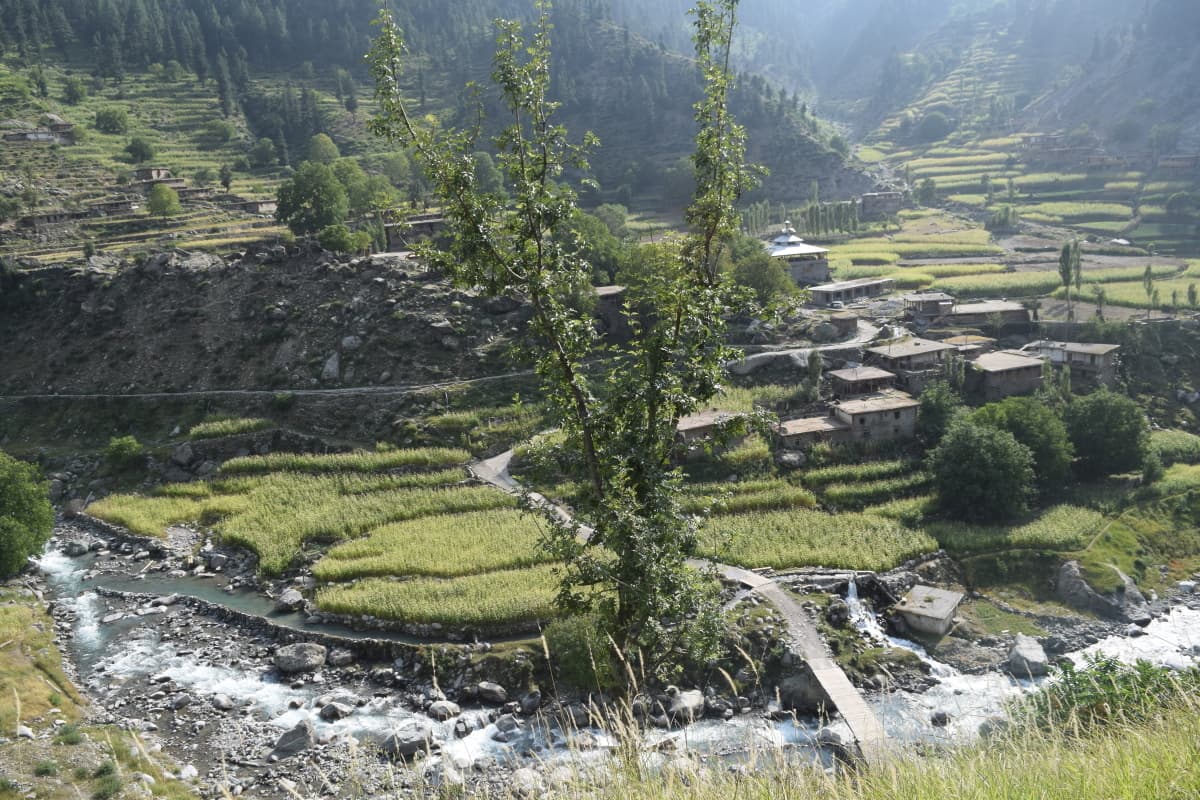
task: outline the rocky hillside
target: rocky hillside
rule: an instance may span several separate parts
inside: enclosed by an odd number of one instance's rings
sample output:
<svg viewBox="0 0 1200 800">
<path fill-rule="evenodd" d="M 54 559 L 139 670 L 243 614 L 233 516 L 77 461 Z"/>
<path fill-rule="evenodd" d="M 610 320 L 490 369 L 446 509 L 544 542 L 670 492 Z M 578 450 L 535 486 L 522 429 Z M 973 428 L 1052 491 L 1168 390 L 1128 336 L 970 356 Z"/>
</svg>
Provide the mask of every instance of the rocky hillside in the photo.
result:
<svg viewBox="0 0 1200 800">
<path fill-rule="evenodd" d="M 95 256 L 84 265 L 60 266 L 10 274 L 0 297 L 0 339 L 6 343 L 0 394 L 144 393 L 239 389 L 297 389 L 426 384 L 514 370 L 509 344 L 525 318 L 517 303 L 479 299 L 468 292 L 458 291 L 413 263 L 392 255 L 343 261 L 321 251 L 280 246 L 265 252 L 238 253 L 229 258 L 170 251 L 130 264 Z"/>
</svg>

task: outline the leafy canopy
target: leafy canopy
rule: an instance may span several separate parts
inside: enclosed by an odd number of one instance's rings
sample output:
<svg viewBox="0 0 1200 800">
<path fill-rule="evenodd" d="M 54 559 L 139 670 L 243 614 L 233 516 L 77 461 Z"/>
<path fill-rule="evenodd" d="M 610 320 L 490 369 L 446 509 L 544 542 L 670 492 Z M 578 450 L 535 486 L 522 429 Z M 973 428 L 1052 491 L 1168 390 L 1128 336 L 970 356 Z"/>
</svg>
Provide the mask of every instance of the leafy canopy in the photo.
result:
<svg viewBox="0 0 1200 800">
<path fill-rule="evenodd" d="M 1061 416 L 1051 407 L 1032 397 L 1012 397 L 986 406 L 974 412 L 973 421 L 978 424 L 987 425 L 1009 432 L 1020 443 L 1029 448 L 1033 457 L 1038 488 L 1043 498 L 1064 485 L 1070 478 L 1074 449 Z"/>
<path fill-rule="evenodd" d="M 46 485 L 35 467 L 20 461 L 0 451 L 0 579 L 14 575 L 24 566 L 28 557 L 38 554 L 51 534 L 54 519 Z"/>
<path fill-rule="evenodd" d="M 313 162 L 303 162 L 291 180 L 283 182 L 278 191 L 276 218 L 289 226 L 292 231 L 299 235 L 316 233 L 330 226 L 342 224 L 349 210 L 349 199 L 346 191 L 330 165 Z"/>
<path fill-rule="evenodd" d="M 564 565 L 558 603 L 569 611 L 592 611 L 617 648 L 652 676 L 663 677 L 687 658 L 707 659 L 714 651 L 719 629 L 719 607 L 712 583 L 686 565 L 697 546 L 695 523 L 679 507 L 681 474 L 672 463 L 678 419 L 700 408 L 719 391 L 731 353 L 724 344 L 725 316 L 739 299 L 723 279 L 722 256 L 739 223 L 734 205 L 753 180 L 744 164 L 744 133 L 726 110 L 731 81 L 728 64 L 737 0 L 700 1 L 695 10 L 695 44 L 706 91 L 695 107 L 699 131 L 692 163 L 697 191 L 685 217 L 693 232 L 680 240 L 641 249 L 628 290 L 627 317 L 634 336 L 628 344 L 603 343 L 580 296 L 590 290 L 591 268 L 572 229 L 579 218 L 575 191 L 562 181 L 566 170 L 587 171 L 587 155 L 597 141 L 590 133 L 575 143 L 553 118 L 558 105 L 551 100 L 549 3 L 539 2 L 529 38 L 519 22 L 498 21 L 493 76 L 509 120 L 492 144 L 507 195 L 484 190 L 480 183 L 479 129 L 438 129 L 420 121 L 402 92 L 406 53 L 403 34 L 388 11 L 381 13 L 379 34 L 370 56 L 380 112 L 371 122 L 373 132 L 409 149 L 428 174 L 447 222 L 450 243 L 441 251 L 425 246 L 421 256 L 462 286 L 477 287 L 490 296 L 521 296 L 531 305 L 530 348 L 553 416 L 563 431 L 581 489 L 577 510 L 593 530 L 586 535 L 551 514 L 545 545 Z"/>
<path fill-rule="evenodd" d="M 1149 446 L 1149 427 L 1144 413 L 1134 400 L 1106 389 L 1073 399 L 1065 414 L 1068 431 L 1078 457 L 1078 471 L 1088 477 L 1140 470 Z"/>
<path fill-rule="evenodd" d="M 968 415 L 959 415 L 951 424 L 941 442 L 928 456 L 928 466 L 938 497 L 939 506 L 952 517 L 975 522 L 989 522 L 1010 519 L 1026 511 L 1034 490 L 1034 460 L 1029 448 L 1019 443 L 1010 433 L 988 425 L 976 425 Z"/>
</svg>

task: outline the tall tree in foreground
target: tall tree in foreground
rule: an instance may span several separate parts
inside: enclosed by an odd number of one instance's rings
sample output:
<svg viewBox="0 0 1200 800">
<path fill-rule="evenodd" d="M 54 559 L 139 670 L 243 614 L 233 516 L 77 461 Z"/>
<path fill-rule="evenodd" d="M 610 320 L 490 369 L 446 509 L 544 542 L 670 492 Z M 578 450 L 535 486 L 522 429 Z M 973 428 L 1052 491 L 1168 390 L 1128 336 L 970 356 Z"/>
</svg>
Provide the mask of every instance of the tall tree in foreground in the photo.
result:
<svg viewBox="0 0 1200 800">
<path fill-rule="evenodd" d="M 493 76 L 510 118 L 494 144 L 509 200 L 499 193 L 481 191 L 477 174 L 480 130 L 431 130 L 419 119 L 400 89 L 406 53 L 401 31 L 385 9 L 370 57 L 380 111 L 371 123 L 374 133 L 409 148 L 422 161 L 440 199 L 452 240 L 445 251 L 426 249 L 422 255 L 460 285 L 477 286 L 490 295 L 522 297 L 531 305 L 530 346 L 546 396 L 568 441 L 562 452 L 574 454 L 583 496 L 576 509 L 594 530 L 587 536 L 551 515 L 546 545 L 565 566 L 558 600 L 566 611 L 596 611 L 616 647 L 649 676 L 664 677 L 675 664 L 712 656 L 719 632 L 719 608 L 712 581 L 686 565 L 698 546 L 696 524 L 679 506 L 681 474 L 672 464 L 677 421 L 702 406 L 719 391 L 730 352 L 725 345 L 725 321 L 736 292 L 723 279 L 722 254 L 738 226 L 735 204 L 753 180 L 744 160 L 744 132 L 726 109 L 732 80 L 727 66 L 738 0 L 701 0 L 694 11 L 696 52 L 706 91 L 695 107 L 699 131 L 693 157 L 696 191 L 686 217 L 692 232 L 678 242 L 643 249 L 628 290 L 627 313 L 634 336 L 627 346 L 603 343 L 580 296 L 589 289 L 590 267 L 570 230 L 579 213 L 574 192 L 562 182 L 565 169 L 586 170 L 587 152 L 596 142 L 590 133 L 576 145 L 552 119 L 557 106 L 546 97 L 551 84 L 549 3 L 537 2 L 539 15 L 528 41 L 519 22 L 499 21 Z"/>
<path fill-rule="evenodd" d="M 1066 294 L 1068 321 L 1074 321 L 1074 316 L 1071 293 L 1071 285 L 1073 281 L 1078 286 L 1080 282 L 1081 262 L 1079 240 L 1073 240 L 1064 244 L 1061 251 L 1059 261 L 1059 272 Z"/>
</svg>

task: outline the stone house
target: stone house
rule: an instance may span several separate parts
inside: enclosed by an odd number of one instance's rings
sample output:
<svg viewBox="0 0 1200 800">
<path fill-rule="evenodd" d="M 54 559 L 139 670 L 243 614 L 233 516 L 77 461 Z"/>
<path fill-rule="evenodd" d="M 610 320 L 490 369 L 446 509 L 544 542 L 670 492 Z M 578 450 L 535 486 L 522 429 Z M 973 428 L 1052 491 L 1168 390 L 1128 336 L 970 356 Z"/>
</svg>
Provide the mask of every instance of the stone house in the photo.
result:
<svg viewBox="0 0 1200 800">
<path fill-rule="evenodd" d="M 1012 325 L 1028 325 L 1030 321 L 1030 311 L 1018 302 L 998 300 L 955 304 L 953 309 L 943 315 L 941 319 L 942 324 L 954 327 L 969 327 L 992 328 L 998 320 L 1001 327 Z"/>
<path fill-rule="evenodd" d="M 915 437 L 918 402 L 909 395 L 898 391 L 886 391 L 831 404 L 827 416 L 803 418 L 783 422 L 776 428 L 780 444 L 785 449 L 803 449 L 820 442 L 837 443 L 871 441 L 888 441 Z"/>
<path fill-rule="evenodd" d="M 711 409 L 681 418 L 677 423 L 677 440 L 687 447 L 700 441 L 713 438 L 721 428 L 743 417 L 741 413 Z"/>
<path fill-rule="evenodd" d="M 147 182 L 162 181 L 172 179 L 172 174 L 170 169 L 163 167 L 142 167 L 133 170 L 133 180 L 140 182 Z"/>
<path fill-rule="evenodd" d="M 896 375 L 883 369 L 867 366 L 860 366 L 827 372 L 834 397 L 843 398 L 876 393 L 893 388 L 896 381 Z"/>
<path fill-rule="evenodd" d="M 1119 359 L 1120 345 L 1099 343 L 1057 342 L 1042 340 L 1027 345 L 1021 350 L 1026 354 L 1036 356 L 1046 360 L 1057 370 L 1067 367 L 1071 369 L 1072 383 L 1083 384 L 1111 386 L 1115 380 Z"/>
<path fill-rule="evenodd" d="M 943 361 L 957 349 L 953 346 L 945 343 L 917 337 L 912 337 L 898 342 L 865 349 L 867 363 L 891 372 L 897 376 L 897 385 L 913 393 L 918 393 L 930 382 L 942 374 Z"/>
<path fill-rule="evenodd" d="M 1033 393 L 1043 385 L 1043 360 L 1015 351 L 999 351 L 980 355 L 973 363 L 969 388 L 979 392 L 986 402 L 994 402 L 1010 396 Z"/>
<path fill-rule="evenodd" d="M 903 206 L 903 193 L 896 191 L 888 191 L 863 194 L 860 199 L 860 205 L 859 216 L 861 220 L 868 221 L 882 220 L 897 215 Z"/>
<path fill-rule="evenodd" d="M 929 319 L 939 317 L 953 310 L 955 297 L 943 292 L 925 292 L 908 294 L 903 297 L 905 316 L 914 319 Z"/>
</svg>

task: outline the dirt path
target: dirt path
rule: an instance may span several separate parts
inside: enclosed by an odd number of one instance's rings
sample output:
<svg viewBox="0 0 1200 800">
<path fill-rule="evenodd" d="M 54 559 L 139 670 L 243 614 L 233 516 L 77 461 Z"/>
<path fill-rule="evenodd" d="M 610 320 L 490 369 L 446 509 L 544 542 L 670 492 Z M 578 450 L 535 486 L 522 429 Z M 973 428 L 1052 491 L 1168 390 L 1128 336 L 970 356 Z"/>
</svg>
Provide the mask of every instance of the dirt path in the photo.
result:
<svg viewBox="0 0 1200 800">
<path fill-rule="evenodd" d="M 782 616 L 787 627 L 789 648 L 808 664 L 816 680 L 849 727 L 863 759 L 874 764 L 885 757 L 888 745 L 885 731 L 861 695 L 830 655 L 822 637 L 811 619 L 798 602 L 773 579 L 743 568 L 695 558 L 688 563 L 697 568 L 714 568 L 726 582 L 742 586 L 770 603 Z M 508 473 L 514 451 L 510 450 L 489 459 L 472 464 L 469 469 L 479 479 L 510 493 L 520 493 L 523 487 Z M 565 521 L 570 521 L 571 515 L 568 510 L 537 493 L 530 496 L 536 505 L 548 508 Z M 592 533 L 590 528 L 580 527 L 580 536 L 586 539 Z"/>
</svg>

